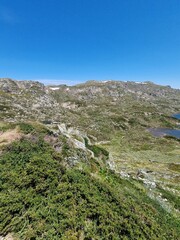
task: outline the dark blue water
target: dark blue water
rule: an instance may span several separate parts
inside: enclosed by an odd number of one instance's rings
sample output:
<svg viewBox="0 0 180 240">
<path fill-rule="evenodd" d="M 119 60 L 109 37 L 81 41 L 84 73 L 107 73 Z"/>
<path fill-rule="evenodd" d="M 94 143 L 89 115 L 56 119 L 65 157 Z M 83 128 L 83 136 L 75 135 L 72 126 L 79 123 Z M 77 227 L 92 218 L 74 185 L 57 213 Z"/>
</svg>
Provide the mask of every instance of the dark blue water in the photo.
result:
<svg viewBox="0 0 180 240">
<path fill-rule="evenodd" d="M 155 136 L 158 137 L 168 136 L 172 136 L 177 138 L 180 139 L 180 130 L 176 129 L 159 128 L 158 128 L 152 128 L 148 130 Z"/>
<path fill-rule="evenodd" d="M 175 129 L 159 128 L 152 128 L 148 130 L 155 136 L 158 137 L 168 136 L 172 136 L 177 138 L 180 139 L 180 129 Z M 171 116 L 175 118 L 177 119 L 180 119 L 180 113 L 178 113 Z"/>
<path fill-rule="evenodd" d="M 180 113 L 179 113 L 172 115 L 172 117 L 179 119 L 180 119 Z"/>
</svg>

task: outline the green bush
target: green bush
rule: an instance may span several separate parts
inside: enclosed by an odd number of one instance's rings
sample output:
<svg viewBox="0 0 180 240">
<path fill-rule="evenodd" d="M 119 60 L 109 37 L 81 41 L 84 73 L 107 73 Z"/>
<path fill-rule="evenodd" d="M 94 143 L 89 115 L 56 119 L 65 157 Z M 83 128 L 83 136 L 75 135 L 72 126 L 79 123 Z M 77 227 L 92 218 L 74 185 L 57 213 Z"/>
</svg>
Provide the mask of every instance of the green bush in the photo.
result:
<svg viewBox="0 0 180 240">
<path fill-rule="evenodd" d="M 19 123 L 20 130 L 22 131 L 26 134 L 33 133 L 31 132 L 35 131 L 35 129 L 31 124 L 25 123 L 21 122 L 23 123 Z"/>
<path fill-rule="evenodd" d="M 24 138 L 19 141 L 13 143 L 5 148 L 0 158 L 0 235 L 5 235 L 10 232 L 15 233 L 21 239 L 80 239 L 83 235 L 85 239 L 178 239 L 178 222 L 168 214 L 155 202 L 149 199 L 145 194 L 135 187 L 133 182 L 121 179 L 112 172 L 102 168 L 95 178 L 90 171 L 80 170 L 73 168 L 66 169 L 63 165 L 63 155 L 59 156 L 48 144 L 44 142 L 42 138 L 34 140 Z M 96 146 L 91 147 L 97 155 L 102 153 L 108 155 L 102 149 Z"/>
</svg>

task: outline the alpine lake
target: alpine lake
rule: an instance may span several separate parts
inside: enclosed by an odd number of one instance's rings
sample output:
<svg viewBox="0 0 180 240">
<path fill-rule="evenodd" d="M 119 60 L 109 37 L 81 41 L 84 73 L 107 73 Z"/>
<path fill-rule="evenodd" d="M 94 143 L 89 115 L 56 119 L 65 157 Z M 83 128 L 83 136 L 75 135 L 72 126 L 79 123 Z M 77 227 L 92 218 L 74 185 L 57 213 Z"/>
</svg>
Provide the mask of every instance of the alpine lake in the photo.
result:
<svg viewBox="0 0 180 240">
<path fill-rule="evenodd" d="M 180 123 L 179 122 L 178 127 L 179 129 L 175 129 L 163 128 L 152 128 L 148 129 L 150 133 L 157 137 L 170 136 L 174 137 L 178 139 L 180 139 Z M 180 120 L 180 113 L 176 113 L 178 114 L 173 114 L 172 117 Z"/>
</svg>

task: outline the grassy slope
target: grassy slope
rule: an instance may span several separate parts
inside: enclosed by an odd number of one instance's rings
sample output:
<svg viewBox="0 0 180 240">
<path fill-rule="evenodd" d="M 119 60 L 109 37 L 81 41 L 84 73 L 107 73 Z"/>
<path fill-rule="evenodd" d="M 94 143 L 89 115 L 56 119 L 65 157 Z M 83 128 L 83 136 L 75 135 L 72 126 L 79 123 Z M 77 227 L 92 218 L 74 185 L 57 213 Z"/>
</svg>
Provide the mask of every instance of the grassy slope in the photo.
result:
<svg viewBox="0 0 180 240">
<path fill-rule="evenodd" d="M 129 180 L 121 180 L 113 174 L 103 170 L 103 163 L 95 163 L 93 159 L 87 163 L 81 163 L 74 168 L 68 170 L 63 167 L 68 149 L 70 155 L 75 151 L 65 144 L 62 153 L 57 155 L 52 148 L 47 145 L 43 145 L 43 137 L 38 141 L 39 135 L 50 134 L 40 126 L 34 128 L 30 125 L 22 124 L 18 127 L 26 134 L 31 133 L 30 138 L 26 136 L 23 141 L 15 143 L 17 153 L 13 152 L 13 148 L 6 148 L 1 155 L 2 173 L 7 172 L 7 176 L 2 181 L 2 222 L 1 229 L 2 233 L 11 232 L 17 232 L 21 239 L 35 239 L 35 235 L 38 239 L 70 239 L 70 235 L 76 239 L 88 239 L 88 232 L 96 239 L 120 239 L 121 235 L 130 239 L 177 239 L 177 223 L 175 219 L 179 214 L 179 174 L 180 148 L 178 139 L 168 138 L 154 138 L 145 129 L 153 127 L 165 127 L 176 128 L 177 121 L 169 117 L 173 113 L 179 111 L 179 92 L 163 87 L 151 85 L 143 85 L 145 96 L 147 91 L 148 98 L 137 98 L 139 90 L 139 85 L 129 84 L 128 88 L 137 92 L 134 94 L 126 92 L 117 84 L 111 95 L 109 91 L 114 85 L 91 82 L 87 85 L 71 87 L 68 92 L 65 87 L 56 92 L 52 92 L 52 96 L 57 100 L 58 104 L 52 105 L 46 108 L 46 99 L 41 100 L 41 106 L 37 109 L 33 110 L 31 105 L 39 103 L 38 94 L 43 97 L 45 92 L 25 93 L 20 95 L 1 92 L 0 118 L 14 120 L 36 119 L 41 120 L 53 120 L 63 122 L 70 126 L 77 127 L 89 135 L 96 137 L 98 142 L 109 140 L 108 144 L 101 146 L 110 152 L 111 159 L 115 164 L 115 171 L 130 174 Z M 44 176 L 40 182 L 40 192 L 36 191 L 36 183 L 25 185 L 27 179 L 31 179 L 42 174 L 41 169 L 43 164 L 45 173 L 50 167 L 59 180 L 56 186 L 63 185 L 65 200 L 52 201 L 47 196 L 55 196 L 58 191 L 54 192 Z M 133 180 L 140 169 L 149 174 L 143 176 L 152 182 L 156 181 L 156 188 L 144 187 L 143 180 Z M 96 199 L 96 194 L 100 199 L 92 205 L 82 195 L 89 195 Z M 85 192 L 81 193 L 81 187 L 76 187 L 76 180 L 69 181 L 70 175 L 78 176 L 78 186 L 81 185 Z M 85 214 L 91 208 L 98 213 L 96 217 L 92 218 Z M 101 187 L 113 193 L 113 200 L 106 195 L 102 196 L 104 190 L 100 191 Z M 0 131 L 14 128 L 16 124 L 9 126 L 3 123 L 0 127 Z M 22 176 L 22 181 L 18 180 L 20 185 L 14 187 L 13 182 L 17 177 Z M 108 216 L 100 209 L 108 206 L 111 212 Z M 28 196 L 30 204 L 24 207 L 24 196 Z M 110 222 L 99 223 L 99 212 L 102 219 L 110 219 Z M 12 203 L 13 210 L 10 203 L 16 195 L 21 198 Z M 68 103 L 73 108 L 62 107 L 61 103 Z M 28 150 L 21 154 L 18 149 L 23 149 L 24 145 Z M 121 202 L 115 206 L 110 204 L 117 199 Z M 63 208 L 66 201 L 70 201 L 70 207 Z M 123 213 L 122 208 L 128 209 L 128 217 Z M 113 227 L 112 222 L 121 223 L 117 228 Z M 103 230 L 109 225 L 114 231 Z M 54 217 L 50 221 L 47 215 L 51 213 Z M 78 207 L 85 202 L 88 207 Z M 147 209 L 142 208 L 144 202 L 147 203 Z M 76 210 L 70 213 L 72 205 Z M 98 190 L 90 187 L 98 185 Z M 163 91 L 168 91 L 165 95 L 161 95 Z M 75 191 L 80 200 L 76 200 Z M 32 171 L 27 172 L 27 165 Z M 146 234 L 142 229 L 147 227 Z M 37 169 L 33 167 L 41 163 Z M 31 144 L 35 149 L 28 148 Z M 50 174 L 47 178 L 54 179 Z M 123 94 L 117 97 L 113 94 Z M 23 159 L 25 159 L 25 163 L 21 166 Z M 43 193 L 47 188 L 48 194 Z M 15 162 L 20 158 L 22 162 Z M 62 217 L 58 205 L 62 210 Z M 152 209 L 153 214 L 147 210 Z M 14 165 L 9 161 L 14 160 Z M 149 200 L 148 195 L 154 200 Z M 18 201 L 23 203 L 18 206 Z M 122 215 L 122 220 L 117 216 Z M 142 221 L 137 221 L 135 216 Z M 60 172 L 56 172 L 56 166 Z M 71 219 L 72 214 L 72 222 L 66 219 Z M 61 224 L 63 219 L 66 223 Z M 39 214 L 46 211 L 44 215 Z M 25 158 L 30 156 L 30 160 Z M 57 214 L 54 209 L 58 209 Z M 115 217 L 111 214 L 115 212 Z M 152 94 L 156 95 L 153 99 Z M 70 190 L 74 191 L 72 195 Z M 123 221 L 127 222 L 125 226 Z M 90 150 L 98 150 L 94 148 Z M 164 208 L 161 208 L 158 203 Z"/>
<path fill-rule="evenodd" d="M 178 239 L 179 233 L 179 223 L 176 217 L 168 213 L 160 206 L 158 202 L 149 198 L 143 185 L 139 182 L 135 180 L 124 180 L 105 168 L 97 159 L 89 159 L 88 163 L 81 162 L 73 168 L 64 168 L 64 162 L 65 156 L 62 150 L 61 154 L 56 152 L 48 143 L 44 142 L 44 136 L 48 136 L 51 133 L 41 126 L 21 123 L 18 128 L 24 133 L 24 137 L 20 140 L 4 147 L 0 156 L 0 232 L 5 235 L 9 232 L 13 232 L 17 239 Z M 1 125 L 4 130 L 11 126 Z M 14 124 L 11 128 L 15 128 Z"/>
</svg>

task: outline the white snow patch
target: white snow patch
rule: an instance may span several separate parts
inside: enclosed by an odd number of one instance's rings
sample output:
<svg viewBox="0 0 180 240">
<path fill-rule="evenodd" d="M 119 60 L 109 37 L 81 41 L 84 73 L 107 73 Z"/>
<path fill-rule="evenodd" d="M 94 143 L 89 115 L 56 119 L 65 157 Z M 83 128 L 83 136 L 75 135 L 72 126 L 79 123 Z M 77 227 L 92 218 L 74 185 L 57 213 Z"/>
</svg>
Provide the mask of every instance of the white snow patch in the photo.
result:
<svg viewBox="0 0 180 240">
<path fill-rule="evenodd" d="M 59 87 L 50 87 L 50 89 L 54 91 L 55 90 L 59 90 Z"/>
</svg>

